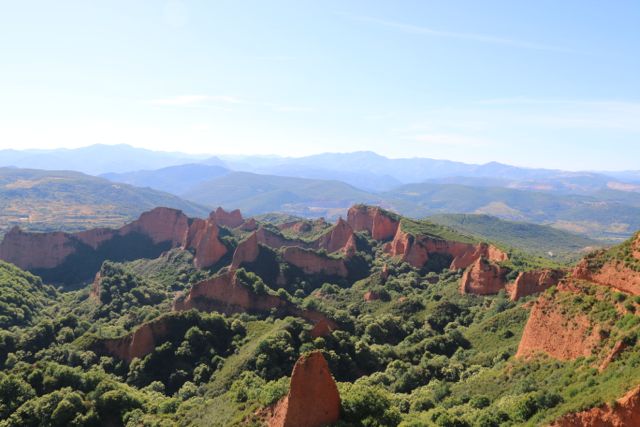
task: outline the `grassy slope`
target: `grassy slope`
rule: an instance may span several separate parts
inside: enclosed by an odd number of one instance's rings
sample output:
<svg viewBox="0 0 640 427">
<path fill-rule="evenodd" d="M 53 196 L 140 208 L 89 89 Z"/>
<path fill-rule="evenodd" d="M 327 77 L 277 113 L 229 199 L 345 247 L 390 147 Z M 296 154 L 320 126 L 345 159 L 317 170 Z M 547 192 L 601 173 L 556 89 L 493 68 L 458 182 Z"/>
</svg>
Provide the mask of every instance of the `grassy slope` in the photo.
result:
<svg viewBox="0 0 640 427">
<path fill-rule="evenodd" d="M 536 224 L 503 220 L 489 215 L 459 214 L 443 214 L 431 216 L 428 220 L 477 236 L 482 239 L 501 243 L 507 246 L 539 256 L 557 259 L 564 261 L 573 261 L 577 259 L 581 252 L 598 246 L 602 243 L 586 237 L 547 226 Z M 553 256 L 549 256 L 549 252 L 553 252 Z"/>
</svg>

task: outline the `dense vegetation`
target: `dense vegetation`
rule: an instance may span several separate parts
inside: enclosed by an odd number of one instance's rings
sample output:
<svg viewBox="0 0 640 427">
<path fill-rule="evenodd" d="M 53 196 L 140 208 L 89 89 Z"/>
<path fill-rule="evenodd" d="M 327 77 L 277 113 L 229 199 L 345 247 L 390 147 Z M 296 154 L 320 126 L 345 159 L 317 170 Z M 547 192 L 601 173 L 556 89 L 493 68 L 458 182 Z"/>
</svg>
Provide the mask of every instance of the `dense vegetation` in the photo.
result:
<svg viewBox="0 0 640 427">
<path fill-rule="evenodd" d="M 310 324 L 299 318 L 279 316 L 276 312 L 225 314 L 194 311 L 170 313 L 176 292 L 183 292 L 215 272 L 195 270 L 190 253 L 175 249 L 155 259 L 142 259 L 128 263 L 105 262 L 95 283 L 83 289 L 62 293 L 43 284 L 38 278 L 7 264 L 0 264 L 2 321 L 6 323 L 0 335 L 0 426 L 185 425 L 261 425 L 261 409 L 275 403 L 288 392 L 288 378 L 299 355 L 311 350 L 323 351 L 342 395 L 342 426 L 493 426 L 542 425 L 565 413 L 612 400 L 640 381 L 638 351 L 625 351 L 602 375 L 596 370 L 601 357 L 620 339 L 635 350 L 640 322 L 635 313 L 640 300 L 585 284 L 579 294 L 550 289 L 546 295 L 571 315 L 583 314 L 607 331 L 597 355 L 564 363 L 543 357 L 528 361 L 514 358 L 533 296 L 513 303 L 503 292 L 493 296 L 460 295 L 457 285 L 462 273 L 437 266 L 421 271 L 383 255 L 383 244 L 359 233 L 358 267 L 367 274 L 345 280 L 306 276 L 283 265 L 273 250 L 265 260 L 283 269 L 290 279 L 285 285 L 262 279 L 259 269 L 248 266 L 237 272 L 240 282 L 259 294 L 277 295 L 300 307 L 321 311 L 340 326 L 326 337 L 312 338 Z M 105 343 L 124 338 L 142 325 L 155 325 L 163 332 L 151 352 L 128 363 L 110 355 Z M 413 233 L 452 234 L 455 230 L 423 222 L 404 222 Z M 515 270 L 546 262 L 519 252 L 510 261 Z M 232 231 L 226 237 L 236 242 L 247 233 Z M 364 293 L 376 296 L 365 301 Z"/>
</svg>

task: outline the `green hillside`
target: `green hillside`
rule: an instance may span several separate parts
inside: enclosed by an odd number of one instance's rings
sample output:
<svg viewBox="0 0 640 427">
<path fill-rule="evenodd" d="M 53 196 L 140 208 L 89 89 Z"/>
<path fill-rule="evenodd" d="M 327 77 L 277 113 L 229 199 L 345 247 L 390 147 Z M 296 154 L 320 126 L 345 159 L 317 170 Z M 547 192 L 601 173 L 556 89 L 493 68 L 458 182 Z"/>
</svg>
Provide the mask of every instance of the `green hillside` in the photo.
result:
<svg viewBox="0 0 640 427">
<path fill-rule="evenodd" d="M 184 194 L 184 198 L 210 206 L 221 206 L 227 208 L 238 208 L 244 213 L 250 215 L 277 211 L 283 213 L 295 215 L 316 217 L 320 216 L 335 217 L 345 212 L 348 207 L 356 203 L 366 202 L 373 203 L 381 199 L 377 196 L 366 192 L 339 181 L 307 179 L 255 174 L 242 172 L 235 172 L 196 186 Z"/>
<path fill-rule="evenodd" d="M 640 228 L 640 208 L 614 200 L 602 200 L 595 197 L 538 192 L 495 187 L 477 187 L 449 184 L 439 184 L 423 183 L 406 185 L 382 194 L 386 202 L 405 215 L 416 217 L 449 213 L 467 213 L 486 214 L 513 221 L 524 221 L 547 225 L 576 233 L 585 234 L 595 238 L 625 239 L 635 230 Z"/>
<path fill-rule="evenodd" d="M 561 261 L 574 261 L 582 254 L 597 247 L 603 243 L 584 236 L 547 226 L 536 224 L 503 220 L 489 215 L 469 214 L 442 214 L 429 217 L 430 221 L 472 234 L 482 239 L 496 242 L 538 256 L 555 259 Z"/>
<path fill-rule="evenodd" d="M 0 168 L 0 232 L 16 225 L 29 230 L 44 231 L 58 230 L 73 231 L 96 227 L 116 227 L 136 218 L 143 212 L 158 206 L 165 206 L 180 209 L 191 216 L 206 216 L 209 210 L 197 204 L 183 200 L 176 196 L 147 188 L 140 188 L 125 184 L 116 184 L 105 179 L 69 171 L 50 171 L 10 168 Z"/>
</svg>

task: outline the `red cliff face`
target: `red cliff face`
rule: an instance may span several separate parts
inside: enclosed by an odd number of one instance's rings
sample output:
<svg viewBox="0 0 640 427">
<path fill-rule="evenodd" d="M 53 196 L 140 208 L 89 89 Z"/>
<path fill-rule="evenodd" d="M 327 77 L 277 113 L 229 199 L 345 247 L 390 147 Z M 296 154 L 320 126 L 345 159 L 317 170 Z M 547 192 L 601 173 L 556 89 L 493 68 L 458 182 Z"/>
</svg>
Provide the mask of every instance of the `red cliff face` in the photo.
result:
<svg viewBox="0 0 640 427">
<path fill-rule="evenodd" d="M 240 210 L 236 209 L 230 212 L 226 211 L 219 206 L 215 211 L 210 214 L 210 219 L 216 222 L 216 224 L 230 228 L 235 228 L 243 225 L 244 221 Z"/>
<path fill-rule="evenodd" d="M 347 277 L 348 271 L 343 259 L 338 259 L 322 256 L 311 250 L 306 250 L 299 247 L 286 247 L 282 254 L 284 261 L 300 269 L 307 274 L 322 274 L 330 276 Z"/>
<path fill-rule="evenodd" d="M 466 268 L 482 257 L 495 262 L 507 261 L 508 257 L 506 253 L 495 247 L 486 243 L 472 244 L 467 243 L 450 241 L 423 236 L 414 236 L 402 230 L 400 225 L 392 241 L 386 245 L 385 251 L 394 257 L 397 257 L 417 268 L 422 268 L 430 258 L 430 254 L 436 253 L 450 255 L 453 259 L 450 266 L 452 270 L 462 269 Z"/>
<path fill-rule="evenodd" d="M 233 269 L 238 269 L 242 264 L 246 263 L 250 263 L 254 262 L 257 258 L 259 254 L 259 247 L 257 234 L 254 232 L 248 237 L 246 239 L 239 243 L 235 250 L 230 268 Z"/>
<path fill-rule="evenodd" d="M 126 235 L 130 233 L 135 232 L 142 234 L 151 238 L 154 243 L 171 242 L 173 246 L 179 246 L 183 242 L 189 227 L 189 221 L 187 216 L 179 210 L 160 207 L 144 213 L 135 221 L 122 227 L 118 232 L 121 235 Z"/>
<path fill-rule="evenodd" d="M 204 311 L 210 311 L 215 310 L 227 314 L 250 312 L 269 312 L 274 309 L 285 315 L 298 316 L 315 325 L 312 332 L 321 335 L 328 331 L 328 333 L 338 328 L 337 324 L 322 313 L 317 311 L 301 309 L 292 303 L 272 294 L 257 294 L 239 281 L 234 270 L 217 276 L 194 285 L 186 296 L 176 298 L 173 304 L 173 311 L 183 311 L 191 309 L 196 309 Z"/>
<path fill-rule="evenodd" d="M 469 293 L 479 295 L 488 295 L 497 293 L 505 287 L 506 279 L 506 270 L 493 262 L 481 257 L 476 260 L 464 273 L 460 282 L 460 293 Z"/>
<path fill-rule="evenodd" d="M 316 249 L 324 249 L 330 253 L 340 251 L 346 254 L 351 254 L 355 253 L 355 238 L 353 230 L 349 224 L 340 218 L 337 223 L 315 241 L 313 245 Z"/>
<path fill-rule="evenodd" d="M 231 271 L 207 280 L 198 283 L 193 286 L 187 296 L 182 300 L 177 299 L 174 303 L 174 310 L 178 311 L 182 311 L 194 308 L 205 311 L 209 311 L 215 309 L 227 314 L 250 311 L 268 311 L 273 308 L 281 308 L 286 306 L 287 302 L 274 295 L 257 295 L 237 280 L 235 272 Z"/>
<path fill-rule="evenodd" d="M 181 247 L 195 250 L 195 265 L 200 268 L 211 266 L 227 253 L 227 249 L 218 238 L 218 228 L 214 221 L 197 219 L 190 224 L 190 219 L 179 210 L 167 208 L 156 208 L 142 214 L 137 220 L 118 229 L 99 228 L 75 233 L 56 232 L 52 233 L 28 233 L 15 228 L 6 234 L 0 246 L 0 258 L 15 264 L 24 269 L 47 269 L 54 268 L 62 264 L 68 256 L 72 255 L 83 249 L 84 244 L 95 250 L 108 241 L 116 237 L 121 237 L 136 233 L 148 237 L 155 244 L 168 242 L 172 247 Z"/>
<path fill-rule="evenodd" d="M 244 222 L 240 227 L 241 230 L 246 231 L 253 231 L 257 230 L 258 226 L 257 222 L 254 218 L 250 218 Z"/>
<path fill-rule="evenodd" d="M 570 414 L 563 417 L 551 424 L 551 427 L 633 427 L 640 426 L 640 387 L 637 387 L 618 400 L 613 407 L 606 404 L 599 407 L 590 409 L 579 413 Z"/>
<path fill-rule="evenodd" d="M 0 247 L 0 258 L 14 264 L 23 269 L 44 268 L 53 268 L 62 263 L 65 258 L 76 252 L 76 246 L 74 240 L 69 234 L 61 232 L 47 233 L 30 233 L 22 231 L 18 227 L 14 227 L 5 235 Z"/>
<path fill-rule="evenodd" d="M 142 325 L 131 334 L 121 338 L 104 340 L 101 343 L 102 347 L 106 353 L 125 361 L 129 363 L 135 358 L 142 358 L 153 351 L 158 344 L 163 342 L 169 331 L 166 319 L 161 318 L 156 320 Z"/>
<path fill-rule="evenodd" d="M 640 295 L 640 273 L 625 266 L 623 262 L 619 261 L 608 261 L 601 267 L 594 271 L 590 271 L 586 260 L 582 260 L 575 268 L 572 275 L 576 279 L 589 281 L 599 285 L 611 287 L 621 291 L 635 295 Z"/>
<path fill-rule="evenodd" d="M 386 240 L 391 239 L 395 235 L 399 225 L 399 221 L 394 218 L 381 208 L 362 205 L 357 205 L 350 208 L 348 212 L 348 217 L 347 221 L 353 230 L 358 231 L 368 231 L 374 240 Z"/>
<path fill-rule="evenodd" d="M 515 301 L 521 298 L 541 292 L 559 283 L 562 278 L 568 273 L 562 270 L 547 269 L 524 272 L 521 272 L 510 287 L 510 296 L 511 300 Z"/>
<path fill-rule="evenodd" d="M 572 360 L 582 356 L 586 357 L 590 356 L 601 341 L 599 325 L 593 325 L 585 315 L 579 314 L 570 314 L 551 298 L 546 295 L 542 295 L 533 307 L 522 336 L 516 356 L 518 358 L 527 358 L 542 353 L 559 360 Z"/>
<path fill-rule="evenodd" d="M 328 364 L 321 352 L 316 351 L 300 357 L 295 366 L 291 378 L 289 394 L 277 404 L 273 416 L 269 421 L 269 427 L 320 427 L 332 425 L 339 421 L 341 404 L 340 396 L 335 382 L 329 370 Z"/>
<path fill-rule="evenodd" d="M 212 266 L 222 258 L 227 253 L 227 249 L 219 239 L 219 229 L 215 222 L 210 219 L 209 220 L 195 219 L 192 223 L 188 230 L 185 242 L 182 248 L 194 250 L 194 265 L 198 268 L 206 268 Z"/>
</svg>

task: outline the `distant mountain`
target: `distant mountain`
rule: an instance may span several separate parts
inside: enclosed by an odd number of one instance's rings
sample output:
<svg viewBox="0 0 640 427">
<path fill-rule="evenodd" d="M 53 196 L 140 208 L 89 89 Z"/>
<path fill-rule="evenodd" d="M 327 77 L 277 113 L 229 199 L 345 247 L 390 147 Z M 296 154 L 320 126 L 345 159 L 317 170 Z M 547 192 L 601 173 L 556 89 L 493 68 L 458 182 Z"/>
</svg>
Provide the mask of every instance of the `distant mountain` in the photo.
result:
<svg viewBox="0 0 640 427">
<path fill-rule="evenodd" d="M 221 206 L 227 208 L 238 208 L 250 215 L 275 211 L 285 213 L 309 217 L 315 217 L 324 216 L 332 218 L 345 214 L 348 207 L 354 203 L 373 202 L 381 201 L 380 197 L 339 181 L 309 179 L 264 175 L 242 172 L 234 172 L 200 184 L 183 194 L 184 198 L 202 204 L 210 206 Z"/>
<path fill-rule="evenodd" d="M 100 176 L 116 182 L 120 182 L 141 187 L 147 187 L 179 195 L 202 183 L 225 175 L 231 172 L 227 169 L 221 166 L 198 164 L 184 164 L 186 165 L 172 166 L 155 170 L 145 170 L 132 172 L 118 173 L 108 173 Z"/>
<path fill-rule="evenodd" d="M 586 237 L 548 226 L 530 223 L 503 220 L 493 216 L 476 214 L 441 214 L 428 217 L 430 221 L 456 229 L 473 235 L 481 239 L 498 243 L 538 256 L 555 259 L 562 261 L 576 261 L 580 255 L 601 246 L 603 243 Z"/>
<path fill-rule="evenodd" d="M 603 173 L 562 171 L 558 170 L 525 168 L 493 162 L 481 165 L 442 160 L 418 158 L 390 159 L 372 152 L 365 152 L 347 153 L 327 153 L 297 158 L 286 158 L 269 156 L 221 157 L 231 169 L 260 173 L 291 176 L 301 176 L 319 179 L 339 179 L 358 187 L 372 191 L 385 191 L 400 183 L 406 184 L 430 181 L 445 183 L 454 183 L 466 185 L 497 186 L 545 191 L 558 191 L 577 194 L 609 188 L 628 191 L 640 191 L 640 186 L 624 186 L 624 177 L 637 178 L 640 183 L 640 173 L 629 172 L 620 174 L 618 178 Z"/>
<path fill-rule="evenodd" d="M 147 169 L 154 169 L 204 160 L 206 156 L 196 156 L 183 153 L 154 151 L 122 144 L 118 145 L 108 145 L 99 144 L 76 149 L 32 150 L 0 150 L 0 166 L 10 166 L 26 168 L 53 170 L 73 170 L 94 175 L 110 172 L 123 172 Z M 209 158 L 208 163 L 214 160 Z"/>
<path fill-rule="evenodd" d="M 183 200 L 174 195 L 146 188 L 140 188 L 125 184 L 116 184 L 105 179 L 69 171 L 51 171 L 11 168 L 0 168 L 0 233 L 15 225 L 26 229 L 42 231 L 58 230 L 73 231 L 102 226 L 119 226 L 153 207 L 164 206 L 180 209 L 191 216 L 206 216 L 209 210 L 197 204 Z"/>
</svg>

